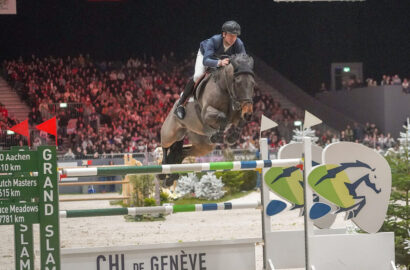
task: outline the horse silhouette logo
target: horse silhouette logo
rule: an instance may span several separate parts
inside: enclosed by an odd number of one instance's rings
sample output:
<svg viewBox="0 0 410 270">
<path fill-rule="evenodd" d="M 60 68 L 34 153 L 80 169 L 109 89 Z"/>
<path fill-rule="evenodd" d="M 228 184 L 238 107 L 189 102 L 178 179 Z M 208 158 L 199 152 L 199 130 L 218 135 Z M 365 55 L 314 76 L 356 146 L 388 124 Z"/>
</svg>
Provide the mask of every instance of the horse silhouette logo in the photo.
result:
<svg viewBox="0 0 410 270">
<path fill-rule="evenodd" d="M 314 192 L 337 207 L 335 214 L 342 213 L 346 213 L 346 219 L 351 219 L 358 227 L 367 232 L 374 233 L 378 231 L 382 225 L 386 215 L 391 189 L 391 173 L 390 168 L 386 160 L 379 154 L 373 150 L 363 145 L 349 142 L 340 142 L 327 146 L 323 152 L 323 165 L 314 166 L 308 177 L 308 183 Z M 318 211 L 323 213 L 323 203 L 317 203 L 312 206 L 309 214 L 312 219 L 319 217 Z"/>
<path fill-rule="evenodd" d="M 303 171 L 303 166 L 293 166 L 282 168 L 278 167 L 270 168 L 265 175 L 265 182 L 270 189 L 281 198 L 292 205 L 291 210 L 300 209 L 300 215 L 303 215 L 304 199 Z M 313 193 L 313 201 L 316 202 L 325 203 L 316 207 L 316 213 L 319 212 L 320 217 L 317 217 L 313 222 L 315 226 L 322 229 L 329 228 L 333 223 L 336 217 L 332 212 L 338 209 L 332 205 L 329 206 L 329 202 Z M 303 151 L 303 143 L 295 142 L 281 147 L 278 154 L 279 159 L 294 158 L 301 158 Z M 267 205 L 266 214 L 270 216 L 277 214 L 286 208 L 286 203 L 279 200 L 273 200 Z M 316 145 L 312 145 L 312 167 L 321 163 L 323 149 Z"/>
</svg>

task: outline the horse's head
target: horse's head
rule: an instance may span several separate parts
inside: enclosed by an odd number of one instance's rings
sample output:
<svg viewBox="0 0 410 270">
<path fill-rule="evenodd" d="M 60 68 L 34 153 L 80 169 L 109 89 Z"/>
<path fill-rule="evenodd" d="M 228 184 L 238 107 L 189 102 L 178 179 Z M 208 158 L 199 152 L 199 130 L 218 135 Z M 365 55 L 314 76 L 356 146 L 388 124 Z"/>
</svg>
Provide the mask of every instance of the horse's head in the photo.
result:
<svg viewBox="0 0 410 270">
<path fill-rule="evenodd" d="M 233 83 L 228 85 L 232 86 L 227 88 L 232 101 L 233 110 L 238 111 L 240 110 L 242 119 L 250 122 L 253 112 L 253 100 L 255 83 L 254 76 L 253 67 L 254 63 L 253 58 L 248 55 L 244 54 L 240 54 L 231 56 L 230 62 L 233 68 Z"/>
</svg>

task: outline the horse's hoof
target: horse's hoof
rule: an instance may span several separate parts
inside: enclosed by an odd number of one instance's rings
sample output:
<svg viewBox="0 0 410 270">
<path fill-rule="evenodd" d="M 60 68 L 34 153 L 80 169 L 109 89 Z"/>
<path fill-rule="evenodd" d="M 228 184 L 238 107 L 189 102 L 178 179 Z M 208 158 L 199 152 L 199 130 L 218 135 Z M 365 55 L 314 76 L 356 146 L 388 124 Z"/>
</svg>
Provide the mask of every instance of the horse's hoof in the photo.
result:
<svg viewBox="0 0 410 270">
<path fill-rule="evenodd" d="M 234 144 L 239 138 L 239 136 L 240 138 L 239 133 L 231 133 L 233 134 L 229 134 L 226 138 L 226 142 L 230 145 Z"/>
<path fill-rule="evenodd" d="M 174 184 L 174 180 L 175 182 L 178 178 L 178 174 L 171 174 L 173 175 L 168 175 L 168 177 L 166 177 L 165 181 L 165 185 L 168 187 L 172 186 Z"/>
<path fill-rule="evenodd" d="M 186 112 L 184 107 L 180 105 L 180 107 L 179 105 L 176 109 L 175 107 L 174 114 L 181 120 L 183 120 L 185 118 Z"/>
<path fill-rule="evenodd" d="M 210 142 L 214 144 L 217 143 L 223 143 L 223 134 L 219 133 L 215 133 L 217 134 L 213 134 L 210 138 Z"/>
</svg>

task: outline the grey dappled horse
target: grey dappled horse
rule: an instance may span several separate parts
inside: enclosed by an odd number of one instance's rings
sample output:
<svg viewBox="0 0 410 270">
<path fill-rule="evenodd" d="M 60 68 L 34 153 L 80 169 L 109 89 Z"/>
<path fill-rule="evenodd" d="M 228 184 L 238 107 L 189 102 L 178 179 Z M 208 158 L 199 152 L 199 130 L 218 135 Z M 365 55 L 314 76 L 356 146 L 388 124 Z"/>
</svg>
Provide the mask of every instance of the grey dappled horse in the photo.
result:
<svg viewBox="0 0 410 270">
<path fill-rule="evenodd" d="M 229 65 L 217 69 L 211 74 L 209 79 L 203 80 L 197 88 L 195 92 L 194 102 L 188 102 L 186 106 L 186 117 L 181 121 L 173 112 L 176 105 L 171 110 L 161 128 L 161 145 L 163 149 L 163 164 L 174 164 L 181 163 L 186 156 L 201 156 L 205 155 L 214 149 L 216 143 L 223 143 L 225 135 L 225 141 L 229 144 L 236 142 L 240 135 L 240 130 L 247 121 L 251 120 L 253 109 L 253 100 L 255 83 L 253 69 L 253 58 L 245 54 L 231 56 Z M 191 146 L 183 149 L 183 140 L 185 136 L 188 136 Z"/>
</svg>

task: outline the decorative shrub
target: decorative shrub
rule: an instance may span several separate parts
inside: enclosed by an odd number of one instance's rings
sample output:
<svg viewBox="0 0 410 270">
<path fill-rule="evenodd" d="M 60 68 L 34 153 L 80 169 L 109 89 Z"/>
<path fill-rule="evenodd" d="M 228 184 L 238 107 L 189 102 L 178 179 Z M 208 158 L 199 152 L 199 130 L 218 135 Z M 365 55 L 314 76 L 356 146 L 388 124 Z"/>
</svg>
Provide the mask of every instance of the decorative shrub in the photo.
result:
<svg viewBox="0 0 410 270">
<path fill-rule="evenodd" d="M 180 177 L 178 181 L 177 180 L 177 185 L 175 189 L 175 192 L 182 197 L 188 194 L 196 193 L 195 192 L 195 185 L 200 181 L 194 173 L 189 173 L 188 175 Z"/>
<path fill-rule="evenodd" d="M 410 253 L 409 248 L 410 230 L 410 202 L 409 198 L 410 184 L 410 124 L 408 119 L 407 126 L 404 126 L 406 132 L 401 132 L 401 136 L 398 140 L 400 141 L 400 149 L 397 154 L 391 153 L 386 158 L 391 168 L 392 176 L 392 192 L 385 222 L 382 227 L 381 231 L 393 231 L 395 235 L 395 251 L 396 263 L 410 270 Z"/>
<path fill-rule="evenodd" d="M 227 194 L 233 194 L 241 191 L 241 186 L 244 184 L 245 180 L 242 173 L 244 171 L 229 171 L 227 172 L 217 172 L 215 173 L 216 177 L 217 177 L 221 178 L 227 192 Z"/>
<path fill-rule="evenodd" d="M 195 184 L 195 195 L 197 198 L 211 200 L 215 200 L 219 199 L 224 196 L 225 191 L 221 190 L 224 186 L 220 178 L 217 178 L 214 173 L 207 173 L 201 177 L 200 181 Z"/>
<path fill-rule="evenodd" d="M 162 192 L 160 192 L 160 201 L 161 205 L 165 203 L 169 203 L 169 197 L 168 193 Z"/>
<path fill-rule="evenodd" d="M 154 197 L 153 199 L 152 197 L 150 198 L 144 198 L 144 206 L 148 207 L 149 206 L 156 206 L 156 202 Z"/>
<path fill-rule="evenodd" d="M 256 187 L 257 177 L 257 172 L 255 171 L 240 171 L 241 174 L 244 181 L 240 188 L 242 192 L 243 191 L 247 191 L 252 190 Z"/>
</svg>

